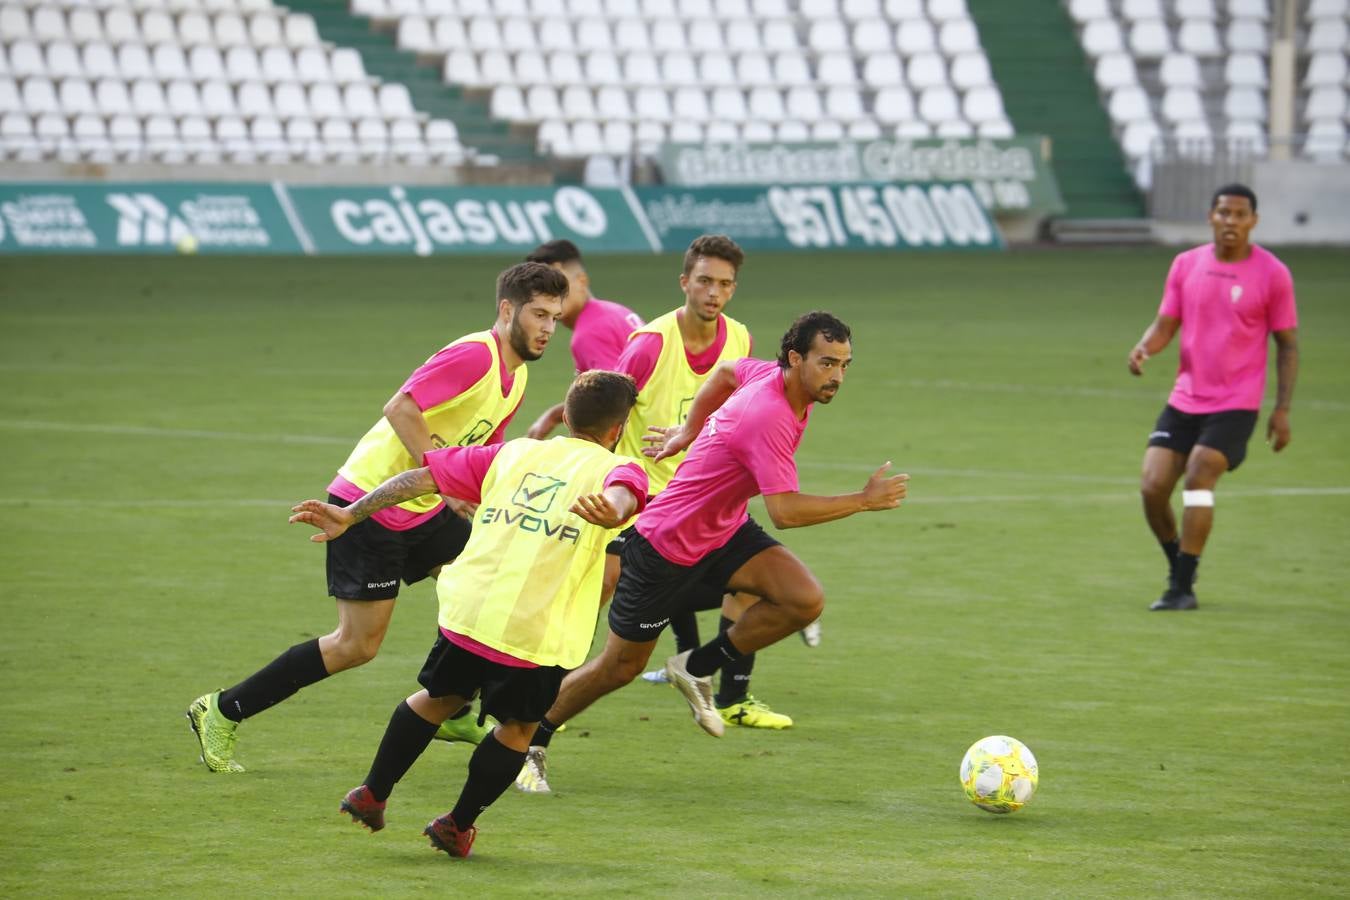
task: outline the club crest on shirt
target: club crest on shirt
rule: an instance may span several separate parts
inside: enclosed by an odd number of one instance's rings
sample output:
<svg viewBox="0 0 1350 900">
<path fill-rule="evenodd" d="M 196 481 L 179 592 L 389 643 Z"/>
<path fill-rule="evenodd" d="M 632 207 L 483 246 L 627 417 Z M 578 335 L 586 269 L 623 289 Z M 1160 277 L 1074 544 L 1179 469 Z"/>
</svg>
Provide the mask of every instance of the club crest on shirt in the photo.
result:
<svg viewBox="0 0 1350 900">
<path fill-rule="evenodd" d="M 1241 285 L 1233 285 L 1230 289 L 1230 298 L 1232 303 L 1236 304 L 1240 299 L 1243 293 L 1243 289 Z"/>
</svg>

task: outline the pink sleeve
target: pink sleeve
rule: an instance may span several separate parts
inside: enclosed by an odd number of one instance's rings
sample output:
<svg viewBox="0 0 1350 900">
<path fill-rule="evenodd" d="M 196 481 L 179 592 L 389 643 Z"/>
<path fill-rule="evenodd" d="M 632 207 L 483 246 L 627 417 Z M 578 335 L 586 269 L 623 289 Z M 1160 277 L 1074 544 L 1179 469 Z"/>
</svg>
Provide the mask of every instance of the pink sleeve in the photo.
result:
<svg viewBox="0 0 1350 900">
<path fill-rule="evenodd" d="M 632 337 L 623 353 L 615 364 L 615 370 L 633 377 L 639 392 L 643 389 L 653 373 L 662 349 L 663 341 L 661 334 L 651 333 L 642 333 Z"/>
<path fill-rule="evenodd" d="M 430 469 L 439 493 L 455 497 L 473 503 L 481 503 L 481 487 L 491 463 L 502 448 L 501 444 L 487 446 L 449 447 L 428 451 L 425 455 L 425 462 Z"/>
<path fill-rule="evenodd" d="M 476 341 L 470 341 L 443 348 L 409 376 L 400 390 L 410 395 L 420 410 L 425 411 L 445 403 L 460 395 L 486 375 L 492 363 L 492 354 L 485 345 Z"/>
<path fill-rule="evenodd" d="M 1268 331 L 1275 332 L 1297 328 L 1297 316 L 1292 278 L 1287 268 L 1282 264 L 1276 263 L 1271 275 L 1270 290 L 1270 298 L 1267 309 Z"/>
<path fill-rule="evenodd" d="M 1182 316 L 1182 288 L 1188 269 L 1186 264 L 1187 254 L 1183 253 L 1178 255 L 1174 260 L 1169 270 L 1159 311 L 1159 315 L 1163 315 L 1180 320 Z"/>
<path fill-rule="evenodd" d="M 639 513 L 645 508 L 649 488 L 647 474 L 641 466 L 635 463 L 625 463 L 612 470 L 607 476 L 602 487 L 607 488 L 615 484 L 621 485 L 629 489 L 637 499 L 637 507 L 634 514 Z"/>
<path fill-rule="evenodd" d="M 767 495 L 798 492 L 799 483 L 794 454 L 794 428 L 779 415 L 768 413 L 743 418 L 737 429 L 737 439 L 731 443 L 737 457 L 754 476 L 761 494 Z"/>
</svg>

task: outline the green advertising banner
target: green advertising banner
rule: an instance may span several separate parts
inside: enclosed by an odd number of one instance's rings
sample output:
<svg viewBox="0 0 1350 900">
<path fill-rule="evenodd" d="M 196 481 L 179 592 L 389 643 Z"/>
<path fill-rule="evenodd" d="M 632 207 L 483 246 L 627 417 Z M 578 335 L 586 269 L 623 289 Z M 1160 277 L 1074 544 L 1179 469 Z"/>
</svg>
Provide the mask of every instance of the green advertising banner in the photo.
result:
<svg viewBox="0 0 1350 900">
<path fill-rule="evenodd" d="M 0 253 L 161 253 L 188 252 L 216 253 L 297 254 L 303 250 L 284 212 L 280 186 L 252 184 L 137 183 L 13 183 L 0 185 Z"/>
<path fill-rule="evenodd" d="M 686 187 L 907 182 L 968 182 L 985 207 L 998 215 L 1032 214 L 1046 216 L 1062 213 L 1065 207 L 1049 162 L 1048 141 L 1041 136 L 1020 136 L 1004 139 L 890 139 L 820 143 L 664 144 L 659 158 L 666 183 Z"/>
<path fill-rule="evenodd" d="M 520 256 L 540 243 L 557 238 L 569 238 L 590 252 L 654 252 L 660 250 L 635 216 L 636 203 L 626 191 L 575 187 L 290 187 L 288 193 L 314 253 L 325 254 L 375 253 L 428 255 L 501 253 Z"/>
<path fill-rule="evenodd" d="M 1003 247 L 1001 233 L 968 184 L 896 184 L 776 185 L 765 187 L 695 188 L 638 188 L 635 193 L 663 248 L 679 250 L 699 235 L 711 231 L 725 232 L 748 249 L 866 249 L 889 250 L 953 249 L 995 249 Z"/>
</svg>

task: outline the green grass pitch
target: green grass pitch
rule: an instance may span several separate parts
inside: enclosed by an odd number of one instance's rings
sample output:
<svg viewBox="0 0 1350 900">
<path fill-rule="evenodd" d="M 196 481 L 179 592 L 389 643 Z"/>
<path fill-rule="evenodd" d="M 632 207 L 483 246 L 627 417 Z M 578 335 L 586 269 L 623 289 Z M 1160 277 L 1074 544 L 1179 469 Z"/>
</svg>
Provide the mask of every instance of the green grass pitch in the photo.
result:
<svg viewBox="0 0 1350 900">
<path fill-rule="evenodd" d="M 731 730 L 720 742 L 698 732 L 674 691 L 637 682 L 593 707 L 552 744 L 552 797 L 508 794 L 482 817 L 474 857 L 462 863 L 431 851 L 419 829 L 454 803 L 468 754 L 462 746 L 433 745 L 391 799 L 388 829 L 373 837 L 337 814 L 338 799 L 362 778 L 393 706 L 409 692 L 434 634 L 434 596 L 428 585 L 406 590 L 380 657 L 244 724 L 238 748 L 246 776 L 209 775 L 182 714 L 195 695 L 237 681 L 291 644 L 332 629 L 320 548 L 285 520 L 292 502 L 316 495 L 407 373 L 452 337 L 490 325 L 496 260 L 7 259 L 0 262 L 0 757 L 0 894 L 7 896 L 566 896 L 1301 897 L 1350 895 L 1350 620 L 1346 587 L 1350 540 L 1350 257 L 1343 252 L 1286 251 L 1300 300 L 1302 360 L 1290 449 L 1277 457 L 1263 444 L 1264 415 L 1246 464 L 1220 482 L 1215 530 L 1200 570 L 1197 614 L 1150 614 L 1165 568 L 1141 515 L 1135 486 L 1144 440 L 1174 377 L 1175 345 L 1132 379 L 1124 357 L 1155 311 L 1170 250 L 1019 251 L 1001 255 L 751 255 L 730 312 L 749 324 L 765 357 L 796 313 L 827 307 L 853 325 L 856 361 L 836 402 L 817 409 L 798 456 L 805 491 L 850 492 L 886 459 L 913 476 L 905 508 L 782 534 L 827 585 L 823 646 L 811 651 L 794 638 L 760 655 L 753 691 L 798 722 L 788 733 Z M 1042 763 L 1039 795 L 1015 817 L 992 817 L 964 800 L 956 768 L 972 741 L 999 732 L 1022 739 Z M 653 316 L 679 303 L 677 257 L 590 259 L 595 292 Z M 571 366 L 563 339 L 535 366 L 513 437 L 563 392 Z"/>
</svg>

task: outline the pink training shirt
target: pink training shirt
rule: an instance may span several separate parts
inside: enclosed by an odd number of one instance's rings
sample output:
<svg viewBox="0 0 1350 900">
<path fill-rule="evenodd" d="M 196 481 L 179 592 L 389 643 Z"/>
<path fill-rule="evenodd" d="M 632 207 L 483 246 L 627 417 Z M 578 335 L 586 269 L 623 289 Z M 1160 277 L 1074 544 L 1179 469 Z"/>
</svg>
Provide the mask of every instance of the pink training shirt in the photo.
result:
<svg viewBox="0 0 1350 900">
<path fill-rule="evenodd" d="M 424 457 L 439 492 L 476 504 L 481 502 L 481 488 L 491 464 L 504 445 L 499 443 L 487 446 L 450 447 L 429 451 Z M 442 628 L 441 632 L 449 641 L 466 650 L 490 661 L 507 666 L 526 668 L 539 667 L 535 663 L 509 655 L 465 636 Z M 623 463 L 611 470 L 603 484 L 604 490 L 615 484 L 623 485 L 637 498 L 640 511 L 645 501 L 647 490 L 647 477 L 644 469 L 636 463 Z"/>
<path fill-rule="evenodd" d="M 752 496 L 797 492 L 798 479 L 794 456 L 809 419 L 810 405 L 801 419 L 796 417 L 786 397 L 783 371 L 776 362 L 745 358 L 736 362 L 735 370 L 739 386 L 723 405 L 709 417 L 668 486 L 648 505 L 635 527 L 667 561 L 686 566 L 693 565 L 710 552 L 724 545 L 747 519 L 747 502 Z"/>
<path fill-rule="evenodd" d="M 627 346 L 629 335 L 644 324 L 640 316 L 621 304 L 591 297 L 582 308 L 574 325 L 570 345 L 576 371 L 580 373 L 594 369 L 612 370 Z"/>
<path fill-rule="evenodd" d="M 1198 414 L 1229 410 L 1259 410 L 1266 381 L 1269 334 L 1298 327 L 1292 279 L 1287 268 L 1271 253 L 1253 244 L 1249 258 L 1240 262 L 1217 261 L 1212 243 L 1179 253 L 1169 271 L 1159 313 L 1181 321 L 1178 378 L 1167 403 L 1185 413 Z"/>
<path fill-rule="evenodd" d="M 615 369 L 634 378 L 638 390 L 642 391 L 656 368 L 663 346 L 662 334 L 648 332 L 633 336 L 615 365 Z M 686 360 L 693 371 L 701 375 L 709 371 L 717 362 L 727 342 L 727 327 L 725 318 L 719 315 L 716 337 L 711 345 L 701 353 L 693 354 L 685 347 Z"/>
<path fill-rule="evenodd" d="M 411 374 L 399 390 L 409 395 L 420 410 L 424 411 L 451 400 L 471 387 L 486 375 L 492 363 L 492 354 L 484 344 L 475 341 L 451 345 L 441 350 Z M 416 514 L 396 506 L 378 511 L 371 518 L 385 527 L 397 531 L 409 530 L 434 517 L 444 506 L 439 503 L 434 509 L 422 514 Z M 359 499 L 367 493 L 338 474 L 327 488 L 330 493 L 349 502 Z M 509 395 L 514 379 L 514 372 L 507 370 L 500 351 L 500 340 L 494 332 L 493 337 L 498 345 L 499 370 L 504 398 Z M 503 441 L 505 429 L 515 414 L 514 409 L 487 439 L 487 444 L 499 444 Z"/>
</svg>

